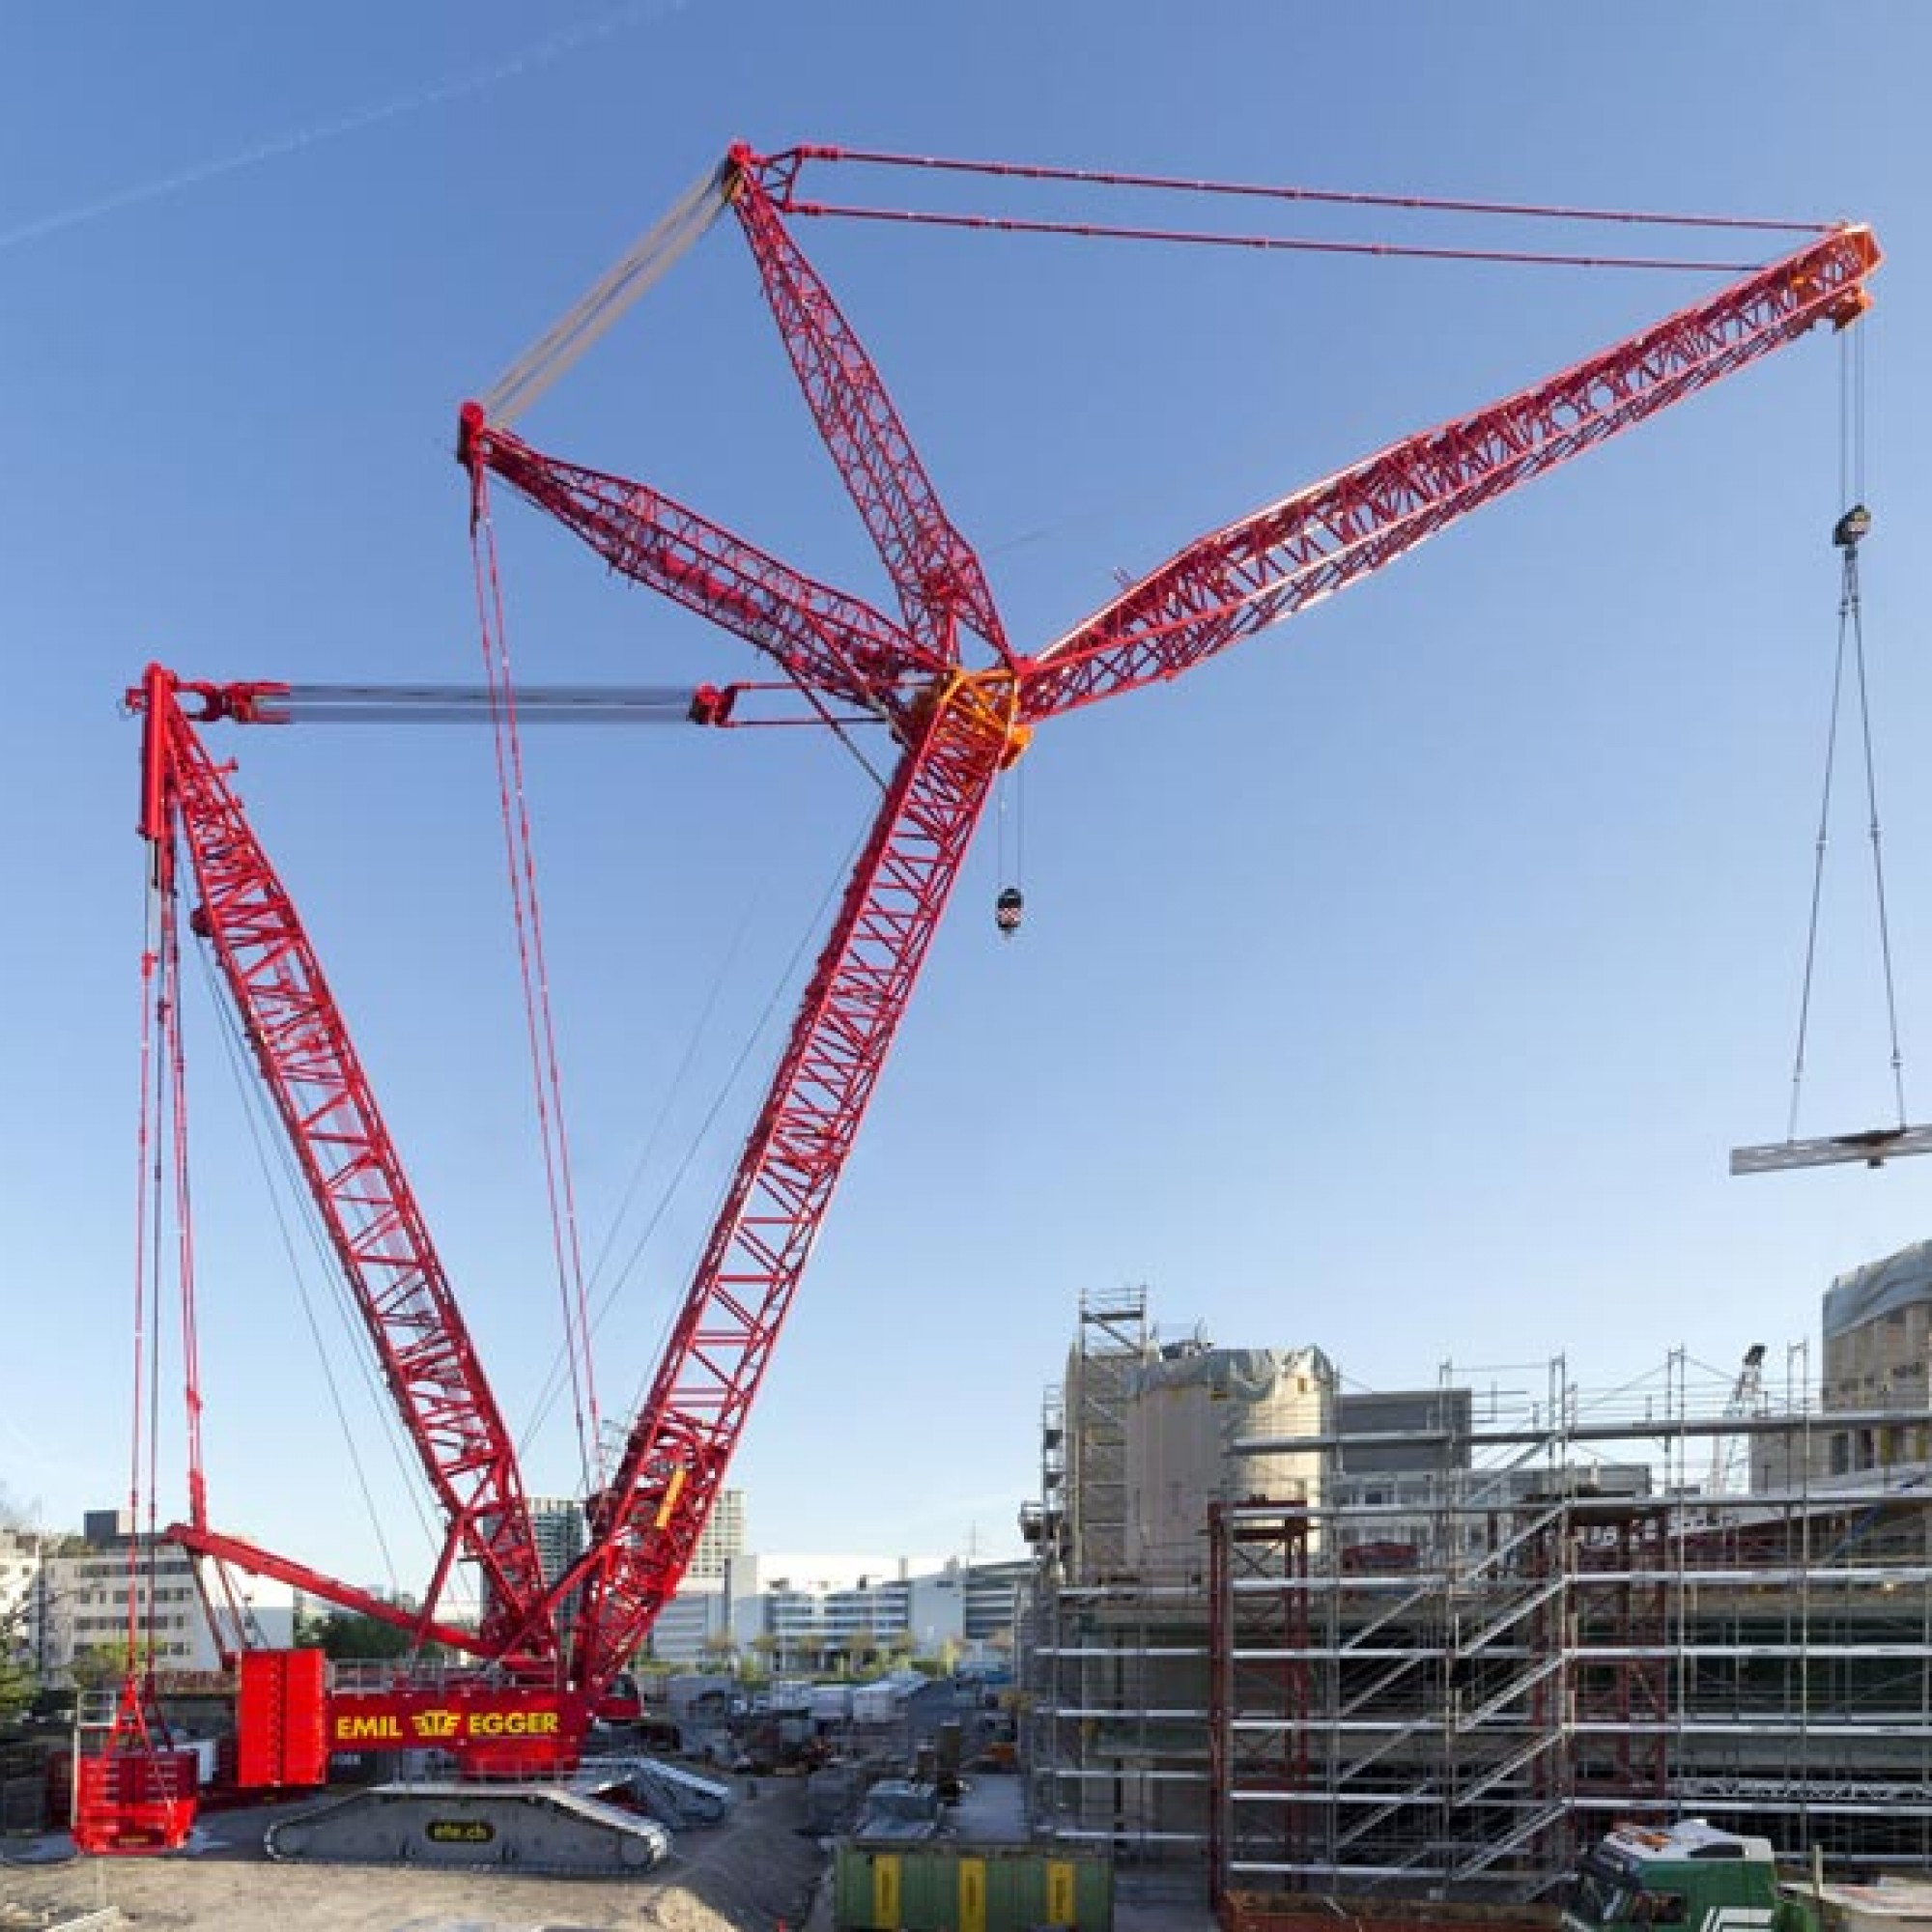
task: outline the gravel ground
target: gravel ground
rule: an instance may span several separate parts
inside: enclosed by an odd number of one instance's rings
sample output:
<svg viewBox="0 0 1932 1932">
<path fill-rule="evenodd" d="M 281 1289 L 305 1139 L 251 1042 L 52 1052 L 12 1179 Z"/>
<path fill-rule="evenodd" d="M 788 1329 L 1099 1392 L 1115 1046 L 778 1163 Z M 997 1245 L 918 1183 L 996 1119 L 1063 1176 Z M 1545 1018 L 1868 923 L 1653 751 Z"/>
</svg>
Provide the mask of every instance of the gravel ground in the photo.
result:
<svg viewBox="0 0 1932 1932">
<path fill-rule="evenodd" d="M 680 1833 L 670 1861 L 648 1876 L 616 1880 L 567 1880 L 371 1867 L 303 1866 L 268 1861 L 258 1850 L 266 1813 L 238 1811 L 206 1818 L 190 1850 L 171 1857 L 15 1861 L 59 1851 L 65 1839 L 6 1847 L 0 1869 L 0 1932 L 35 1932 L 115 1907 L 122 1924 L 168 1932 L 765 1932 L 803 1925 L 825 1861 L 816 1842 L 801 1834 L 802 1782 L 770 1778 L 754 1803 L 740 1802 L 724 1826 Z"/>
<path fill-rule="evenodd" d="M 36 1841 L 0 1841 L 0 1932 L 45 1932 L 79 1921 L 91 1932 L 114 1923 L 159 1932 L 831 1932 L 826 1858 L 815 1840 L 802 1833 L 803 1779 L 758 1779 L 758 1799 L 739 1802 L 724 1826 L 679 1834 L 671 1861 L 656 1873 L 621 1880 L 569 1880 L 379 1867 L 303 1866 L 268 1861 L 260 1853 L 261 1832 L 278 1810 L 220 1812 L 204 1819 L 188 1853 L 158 1859 L 74 1859 L 64 1836 Z M 1212 1932 L 1214 1921 L 1195 1880 L 1122 1870 L 1117 1877 L 1116 1932 Z M 983 1837 L 1009 1836 L 999 1794 L 991 1792 Z"/>
</svg>

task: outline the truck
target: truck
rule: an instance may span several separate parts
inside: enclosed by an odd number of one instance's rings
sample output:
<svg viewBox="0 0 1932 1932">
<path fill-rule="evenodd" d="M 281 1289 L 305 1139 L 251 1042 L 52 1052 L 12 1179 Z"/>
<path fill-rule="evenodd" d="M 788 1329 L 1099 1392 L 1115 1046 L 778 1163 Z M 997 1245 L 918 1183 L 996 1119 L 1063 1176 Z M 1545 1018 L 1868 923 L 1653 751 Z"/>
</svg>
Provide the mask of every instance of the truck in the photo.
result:
<svg viewBox="0 0 1932 1932">
<path fill-rule="evenodd" d="M 1780 1872 L 1771 1840 L 1717 1829 L 1702 1818 L 1689 1818 L 1663 1829 L 1627 1823 L 1615 1826 L 1583 1859 L 1561 1917 L 1561 1932 L 1606 1932 L 1620 1926 L 1674 1926 L 1689 1932 L 1932 1932 L 1932 1881 L 1885 1875 L 1869 1883 L 1825 1882 L 1820 1869 L 1808 1877 Z"/>
</svg>

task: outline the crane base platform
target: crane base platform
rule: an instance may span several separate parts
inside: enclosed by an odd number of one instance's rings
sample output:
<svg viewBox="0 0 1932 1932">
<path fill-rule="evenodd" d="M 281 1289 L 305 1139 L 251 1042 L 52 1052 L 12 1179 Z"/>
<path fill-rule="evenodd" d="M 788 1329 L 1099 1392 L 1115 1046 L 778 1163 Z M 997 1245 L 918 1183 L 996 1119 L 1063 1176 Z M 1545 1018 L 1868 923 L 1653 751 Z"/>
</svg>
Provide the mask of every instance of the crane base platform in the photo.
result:
<svg viewBox="0 0 1932 1932">
<path fill-rule="evenodd" d="M 271 1825 L 264 1835 L 268 1855 L 280 1861 L 516 1871 L 535 1875 L 627 1876 L 648 1871 L 668 1858 L 672 1838 L 663 1826 L 609 1804 L 555 1785 L 481 1786 L 463 1783 L 412 1783 L 375 1786 L 329 1800 Z"/>
</svg>

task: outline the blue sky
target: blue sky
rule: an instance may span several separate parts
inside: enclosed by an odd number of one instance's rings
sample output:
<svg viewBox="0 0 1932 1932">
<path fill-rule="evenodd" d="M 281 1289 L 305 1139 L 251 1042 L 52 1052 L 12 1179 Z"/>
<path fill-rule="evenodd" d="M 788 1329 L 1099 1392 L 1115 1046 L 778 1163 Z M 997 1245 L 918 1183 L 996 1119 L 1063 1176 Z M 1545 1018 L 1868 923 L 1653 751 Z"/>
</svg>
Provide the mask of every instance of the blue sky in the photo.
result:
<svg viewBox="0 0 1932 1932">
<path fill-rule="evenodd" d="M 1158 1317 L 1236 1345 L 1321 1345 L 1358 1387 L 1433 1381 L 1444 1359 L 1621 1383 L 1681 1348 L 1723 1379 L 1748 1343 L 1804 1340 L 1833 1273 L 1927 1234 L 1923 1168 L 1729 1180 L 1727 1148 L 1783 1132 L 1835 612 L 1839 349 L 1813 338 L 1459 526 L 1375 581 L 1186 679 L 1043 729 L 1009 798 L 1009 844 L 1023 810 L 1028 927 L 1004 945 L 990 919 L 1002 874 L 989 823 L 886 1075 L 737 1466 L 764 1548 L 1008 1548 L 1082 1290 L 1146 1283 Z M 14 682 L 0 728 L 14 799 L 0 1155 L 8 1335 L 0 1484 L 54 1525 L 126 1492 L 140 851 L 132 835 L 136 733 L 115 702 L 150 657 L 204 677 L 462 679 L 479 664 L 454 416 L 736 137 L 1448 196 L 1870 220 L 1888 252 L 1870 329 L 1865 592 L 1911 1112 L 1932 1115 L 1932 795 L 1923 779 L 1929 420 L 1924 11 L 1824 6 L 1268 5 L 683 6 L 150 8 L 122 3 L 0 20 L 0 336 L 8 381 L 0 599 Z M 1527 384 L 1713 285 L 1690 279 L 1203 253 L 813 223 L 797 233 L 866 339 L 1023 646 L 1043 642 L 1191 536 L 1410 431 Z M 656 732 L 530 742 L 553 973 L 588 1240 L 623 1257 L 598 1344 L 608 1405 L 635 1396 L 749 1122 L 754 1085 L 797 989 L 787 971 L 868 811 L 866 781 L 813 734 Z M 510 1414 L 536 1406 L 555 1328 L 486 738 L 321 726 L 221 741 L 323 953 Z M 651 480 L 811 572 L 881 600 L 879 574 L 790 387 L 740 239 L 726 223 L 519 425 L 539 447 Z M 211 1011 L 192 1011 L 203 1347 L 214 1520 L 350 1576 L 383 1578 Z M 606 576 L 572 541 L 506 498 L 497 511 L 515 656 L 525 678 L 688 682 L 744 672 L 739 649 Z M 1890 1104 L 1860 813 L 1836 822 L 1804 1131 L 1880 1123 Z M 350 1421 L 392 1525 L 403 1494 L 365 1406 Z M 554 1427 L 530 1450 L 533 1487 L 567 1487 L 570 1458 Z"/>
</svg>

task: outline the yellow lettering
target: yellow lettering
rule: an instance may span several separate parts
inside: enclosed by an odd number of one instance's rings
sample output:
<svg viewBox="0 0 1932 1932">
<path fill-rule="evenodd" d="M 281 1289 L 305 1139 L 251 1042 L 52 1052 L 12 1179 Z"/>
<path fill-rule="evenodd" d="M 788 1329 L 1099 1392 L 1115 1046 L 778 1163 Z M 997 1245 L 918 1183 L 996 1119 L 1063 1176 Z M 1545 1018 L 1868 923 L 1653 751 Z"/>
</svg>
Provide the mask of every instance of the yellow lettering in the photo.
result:
<svg viewBox="0 0 1932 1932">
<path fill-rule="evenodd" d="M 501 1711 L 475 1711 L 469 1715 L 467 1735 L 479 1738 L 554 1736 L 561 1732 L 560 1714 L 553 1710 L 526 1710 L 514 1709 Z"/>
<path fill-rule="evenodd" d="M 401 1741 L 402 1734 L 397 1719 L 388 1715 L 346 1715 L 337 1719 L 336 1737 L 340 1743 Z"/>
</svg>

